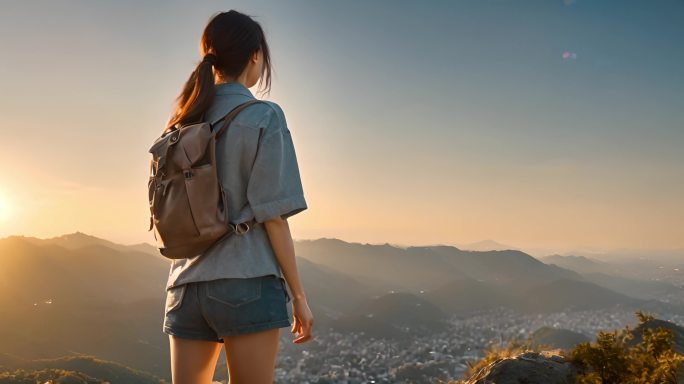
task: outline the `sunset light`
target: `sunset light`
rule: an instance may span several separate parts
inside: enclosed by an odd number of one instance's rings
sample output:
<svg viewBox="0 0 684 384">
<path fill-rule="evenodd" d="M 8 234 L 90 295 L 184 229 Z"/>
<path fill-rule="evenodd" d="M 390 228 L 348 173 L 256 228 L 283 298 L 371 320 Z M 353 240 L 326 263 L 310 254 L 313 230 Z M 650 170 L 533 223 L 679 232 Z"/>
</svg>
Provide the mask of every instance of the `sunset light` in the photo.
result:
<svg viewBox="0 0 684 384">
<path fill-rule="evenodd" d="M 0 191 L 0 221 L 3 222 L 7 221 L 10 218 L 12 209 L 7 197 L 4 191 Z"/>
<path fill-rule="evenodd" d="M 0 160 L 4 171 L 0 186 L 0 384 L 84 382 L 120 384 L 351 383 L 684 383 L 684 75 L 684 0 L 644 1 L 605 0 L 319 1 L 315 0 L 145 1 L 3 1 L 0 14 L 0 116 Z"/>
</svg>

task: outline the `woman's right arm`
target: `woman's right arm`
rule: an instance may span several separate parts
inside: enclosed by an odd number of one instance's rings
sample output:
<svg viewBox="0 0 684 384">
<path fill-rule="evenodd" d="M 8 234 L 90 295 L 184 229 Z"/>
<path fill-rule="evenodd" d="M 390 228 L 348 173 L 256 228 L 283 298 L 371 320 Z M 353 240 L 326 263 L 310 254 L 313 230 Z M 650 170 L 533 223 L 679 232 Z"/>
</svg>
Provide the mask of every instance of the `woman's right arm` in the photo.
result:
<svg viewBox="0 0 684 384">
<path fill-rule="evenodd" d="M 264 221 L 264 227 L 268 234 L 274 252 L 287 283 L 293 296 L 293 313 L 294 321 L 291 331 L 299 334 L 293 342 L 298 343 L 305 342 L 311 338 L 311 330 L 313 323 L 313 316 L 307 302 L 297 269 L 293 242 L 287 219 L 277 218 Z"/>
<path fill-rule="evenodd" d="M 297 159 L 291 134 L 280 107 L 273 103 L 274 108 L 269 110 L 263 122 L 265 131 L 259 142 L 247 189 L 247 197 L 255 219 L 263 224 L 273 250 L 293 297 L 293 315 L 295 319 L 292 331 L 300 334 L 293 342 L 300 343 L 309 340 L 313 320 L 299 276 L 296 264 L 294 247 L 287 218 L 308 209 L 304 196 Z"/>
</svg>

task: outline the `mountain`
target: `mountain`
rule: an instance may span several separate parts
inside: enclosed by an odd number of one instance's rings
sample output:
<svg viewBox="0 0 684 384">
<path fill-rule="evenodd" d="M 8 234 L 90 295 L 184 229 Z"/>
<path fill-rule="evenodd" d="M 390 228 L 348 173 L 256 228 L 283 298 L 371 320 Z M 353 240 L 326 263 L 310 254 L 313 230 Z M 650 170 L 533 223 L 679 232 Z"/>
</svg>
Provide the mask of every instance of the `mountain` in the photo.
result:
<svg viewBox="0 0 684 384">
<path fill-rule="evenodd" d="M 501 306 L 510 306 L 520 299 L 506 292 L 507 290 L 499 286 L 490 284 L 470 278 L 463 277 L 426 292 L 421 296 L 434 303 L 448 312 L 462 315 L 472 311 L 489 309 Z"/>
<path fill-rule="evenodd" d="M 72 233 L 45 239 L 23 236 L 10 236 L 6 238 L 16 238 L 25 240 L 39 246 L 54 245 L 72 250 L 84 248 L 84 247 L 98 245 L 108 247 L 123 252 L 136 251 L 150 254 L 156 256 L 161 259 L 168 262 L 168 259 L 164 258 L 154 246 L 148 243 L 141 243 L 133 245 L 123 245 L 104 239 L 78 231 Z"/>
<path fill-rule="evenodd" d="M 681 296 L 684 292 L 684 288 L 669 282 L 646 277 L 643 272 L 645 268 L 637 268 L 641 273 L 632 270 L 629 260 L 623 264 L 618 261 L 609 262 L 591 259 L 583 256 L 569 256 L 551 255 L 541 259 L 546 263 L 552 264 L 581 273 L 584 280 L 629 296 L 642 299 L 661 299 L 674 296 L 675 297 Z M 654 268 L 652 263 L 646 267 Z"/>
<path fill-rule="evenodd" d="M 477 242 L 457 245 L 459 249 L 475 251 L 481 251 L 504 250 L 519 250 L 519 248 L 514 247 L 503 244 L 490 239 Z"/>
<path fill-rule="evenodd" d="M 653 300 L 642 300 L 627 296 L 592 283 L 567 279 L 562 279 L 530 288 L 524 296 L 530 298 L 523 303 L 521 310 L 536 312 L 552 312 L 557 311 L 598 309 L 617 305 L 621 305 L 629 308 L 660 311 L 666 311 L 679 314 L 684 312 L 684 308 Z"/>
<path fill-rule="evenodd" d="M 378 245 L 351 243 L 336 239 L 321 238 L 316 240 L 301 240 L 296 243 L 297 255 L 313 262 L 349 276 L 365 283 L 375 290 L 377 294 L 393 290 L 412 290 L 427 289 L 426 285 L 433 281 L 447 281 L 462 274 L 457 268 L 438 258 L 425 258 L 403 249 L 388 244 Z"/>
<path fill-rule="evenodd" d="M 444 320 L 454 314 L 466 314 L 470 311 L 504 306 L 530 313 L 577 309 L 595 309 L 617 304 L 641 309 L 679 313 L 683 308 L 654 300 L 642 300 L 607 288 L 590 280 L 603 280 L 602 285 L 630 284 L 627 280 L 582 274 L 554 265 L 546 264 L 524 252 L 511 250 L 477 252 L 446 246 L 398 247 L 390 244 L 374 245 L 324 239 L 295 241 L 296 259 L 303 285 L 319 327 L 362 332 L 369 336 L 399 338 L 412 334 L 443 330 Z M 121 245 L 78 232 L 49 239 L 12 236 L 0 240 L 0 351 L 31 359 L 48 359 L 77 354 L 90 355 L 168 379 L 169 365 L 168 338 L 161 330 L 169 260 L 159 255 L 151 244 Z M 660 287 L 655 284 L 650 287 L 654 295 Z"/>
<path fill-rule="evenodd" d="M 170 372 L 169 363 L 168 336 L 161 332 L 165 294 L 164 288 L 170 261 L 155 254 L 154 248 L 145 243 L 133 246 L 118 245 L 83 233 L 47 239 L 13 236 L 0 239 L 0 322 L 0 352 L 11 353 L 28 359 L 54 358 L 75 353 L 91 355 L 164 377 Z M 319 326 L 325 326 L 327 321 L 355 308 L 378 292 L 361 281 L 311 261 L 297 257 L 301 278 Z"/>
<path fill-rule="evenodd" d="M 548 256 L 542 257 L 541 261 L 548 264 L 554 264 L 560 267 L 575 271 L 579 273 L 619 273 L 619 268 L 607 262 L 596 260 L 583 256 L 578 256 L 570 255 L 564 256 L 556 254 Z"/>
<path fill-rule="evenodd" d="M 643 280 L 618 276 L 601 273 L 584 273 L 583 275 L 587 281 L 594 283 L 608 289 L 633 297 L 643 299 L 660 299 L 672 294 L 679 295 L 684 294 L 684 287 L 679 287 L 669 282 L 649 280 Z"/>
<path fill-rule="evenodd" d="M 56 370 L 63 370 L 70 372 L 69 376 L 76 377 L 80 374 L 83 374 L 90 379 L 103 380 L 109 381 L 113 383 L 148 384 L 158 384 L 162 379 L 151 374 L 125 366 L 115 362 L 99 359 L 93 356 L 82 355 L 78 356 L 68 356 L 50 359 L 24 359 L 4 353 L 0 353 L 0 366 L 10 366 L 14 369 L 22 369 L 29 372 L 33 371 L 52 370 L 54 371 L 44 373 L 59 374 Z"/>
<path fill-rule="evenodd" d="M 159 251 L 158 248 L 148 243 L 142 243 L 131 245 L 126 246 L 128 249 L 157 256 L 164 259 L 165 260 L 169 260 L 162 256 Z"/>
<path fill-rule="evenodd" d="M 650 308 L 678 313 L 683 312 L 684 307 L 659 301 L 661 292 L 672 294 L 678 292 L 676 287 L 631 279 L 579 273 L 553 264 L 547 264 L 521 251 L 511 250 L 478 252 L 461 250 L 452 246 L 412 246 L 399 248 L 385 244 L 380 245 L 353 243 L 348 243 L 341 240 L 323 238 L 296 242 L 296 249 L 299 256 L 366 284 L 380 294 L 392 290 L 421 294 L 448 313 L 463 314 L 473 310 L 504 306 L 527 312 L 538 313 L 569 309 L 598 309 L 610 305 L 622 305 L 632 308 Z"/>
<path fill-rule="evenodd" d="M 365 335 L 377 338 L 405 338 L 407 333 L 416 334 L 438 332 L 446 329 L 446 322 L 447 314 L 431 302 L 411 293 L 401 292 L 391 292 L 386 294 L 376 296 L 368 300 L 353 311 L 338 318 L 332 324 L 336 329 L 347 331 L 364 332 Z"/>
<path fill-rule="evenodd" d="M 55 242 L 51 241 L 42 242 L 32 238 L 12 236 L 7 238 L 0 239 L 0 263 L 4 266 L 0 270 L 0 304 L 11 305 L 16 307 L 27 308 L 46 301 L 54 303 L 70 303 L 99 302 L 103 300 L 118 302 L 130 302 L 144 298 L 158 297 L 164 290 L 169 266 L 169 262 L 149 254 L 127 249 L 126 247 L 111 247 L 102 242 L 79 242 L 80 248 L 70 241 L 72 249 L 60 245 L 62 241 Z"/>
<path fill-rule="evenodd" d="M 518 291 L 541 283 L 561 278 L 573 278 L 581 280 L 581 276 L 575 272 L 552 265 L 548 265 L 523 252 L 514 250 L 477 252 L 461 250 L 452 246 L 414 246 L 399 248 L 387 244 L 381 245 L 349 243 L 336 239 L 298 240 L 296 247 L 299 256 L 362 281 L 381 292 L 392 290 L 403 290 L 413 292 L 435 289 L 459 278 L 469 278 L 500 285 L 512 284 Z"/>
<path fill-rule="evenodd" d="M 296 261 L 304 289 L 306 293 L 308 302 L 313 312 L 323 314 L 328 318 L 336 318 L 356 308 L 365 300 L 375 294 L 376 290 L 367 285 L 364 281 L 352 278 L 347 275 L 298 256 Z"/>
<path fill-rule="evenodd" d="M 584 334 L 565 329 L 561 329 L 552 327 L 545 326 L 538 329 L 529 336 L 527 340 L 532 346 L 540 346 L 545 345 L 552 349 L 562 349 L 567 350 L 582 342 L 587 342 L 591 341 L 591 338 Z"/>
</svg>

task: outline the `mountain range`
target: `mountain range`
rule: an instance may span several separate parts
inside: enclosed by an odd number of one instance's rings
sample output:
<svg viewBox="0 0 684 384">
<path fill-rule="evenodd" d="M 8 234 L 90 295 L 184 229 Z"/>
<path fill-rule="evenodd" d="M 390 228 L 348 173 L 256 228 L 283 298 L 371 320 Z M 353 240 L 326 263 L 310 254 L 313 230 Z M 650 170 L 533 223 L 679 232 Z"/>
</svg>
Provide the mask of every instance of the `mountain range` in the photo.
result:
<svg viewBox="0 0 684 384">
<path fill-rule="evenodd" d="M 444 245 L 400 247 L 388 244 L 375 245 L 346 242 L 338 239 L 323 238 L 295 241 L 296 260 L 304 288 L 319 329 L 333 328 L 342 331 L 360 331 L 372 337 L 403 338 L 409 333 L 443 330 L 446 319 L 453 315 L 466 315 L 472 311 L 503 306 L 529 313 L 541 313 L 577 309 L 598 309 L 617 304 L 630 308 L 684 314 L 683 306 L 657 300 L 663 294 L 677 294 L 680 288 L 670 283 L 649 281 L 615 273 L 614 267 L 598 261 L 554 256 L 539 260 L 519 250 L 472 251 Z M 0 238 L 0 352 L 25 360 L 96 356 L 157 377 L 169 378 L 168 337 L 161 332 L 165 294 L 164 289 L 170 261 L 159 254 L 155 247 L 147 243 L 124 245 L 79 232 L 48 239 L 20 236 Z"/>
</svg>

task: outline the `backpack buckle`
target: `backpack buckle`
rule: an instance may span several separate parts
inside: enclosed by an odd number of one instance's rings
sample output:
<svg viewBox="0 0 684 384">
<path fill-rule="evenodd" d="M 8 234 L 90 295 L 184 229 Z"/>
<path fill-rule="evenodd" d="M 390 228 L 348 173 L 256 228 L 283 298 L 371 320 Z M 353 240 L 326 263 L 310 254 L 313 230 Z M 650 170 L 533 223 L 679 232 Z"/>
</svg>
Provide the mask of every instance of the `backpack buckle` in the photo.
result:
<svg viewBox="0 0 684 384">
<path fill-rule="evenodd" d="M 236 233 L 241 234 L 247 233 L 249 231 L 250 227 L 248 223 L 247 222 L 243 222 L 235 225 L 235 229 Z M 244 230 L 240 229 L 242 228 L 246 228 Z"/>
<path fill-rule="evenodd" d="M 241 235 L 248 232 L 250 228 L 249 224 L 247 222 L 243 222 L 237 224 L 229 223 L 229 225 L 233 230 L 235 233 Z"/>
</svg>

